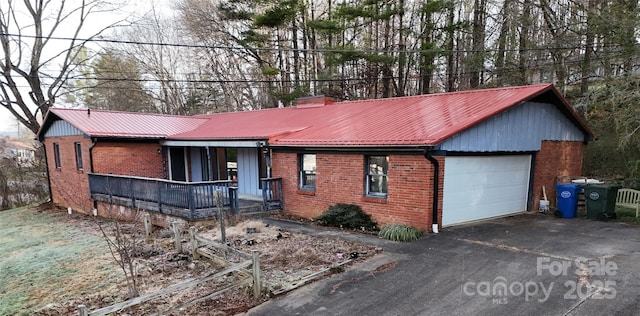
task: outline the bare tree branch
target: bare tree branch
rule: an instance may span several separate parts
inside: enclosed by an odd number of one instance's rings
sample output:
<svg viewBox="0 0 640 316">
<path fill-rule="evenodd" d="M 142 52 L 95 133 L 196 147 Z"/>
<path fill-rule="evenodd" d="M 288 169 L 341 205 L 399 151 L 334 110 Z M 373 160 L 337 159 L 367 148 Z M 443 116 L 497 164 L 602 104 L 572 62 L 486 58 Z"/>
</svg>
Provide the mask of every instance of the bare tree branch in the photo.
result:
<svg viewBox="0 0 640 316">
<path fill-rule="evenodd" d="M 82 0 L 78 3 L 64 0 L 56 1 L 30 0 L 17 1 L 9 0 L 7 5 L 0 6 L 0 42 L 4 56 L 0 64 L 0 84 L 2 91 L 0 103 L 23 125 L 35 133 L 40 129 L 40 120 L 56 102 L 56 98 L 63 94 L 62 89 L 74 66 L 73 62 L 81 48 L 97 36 L 114 27 L 121 24 L 125 19 L 114 22 L 82 40 L 76 40 L 84 29 L 89 18 L 97 13 L 113 11 L 114 5 L 103 0 Z M 62 48 L 55 48 L 51 42 L 56 32 L 62 31 L 63 27 L 71 29 L 72 34 L 70 42 Z M 26 32 L 30 33 L 28 39 L 23 36 Z M 53 65 L 60 69 L 53 70 Z"/>
</svg>

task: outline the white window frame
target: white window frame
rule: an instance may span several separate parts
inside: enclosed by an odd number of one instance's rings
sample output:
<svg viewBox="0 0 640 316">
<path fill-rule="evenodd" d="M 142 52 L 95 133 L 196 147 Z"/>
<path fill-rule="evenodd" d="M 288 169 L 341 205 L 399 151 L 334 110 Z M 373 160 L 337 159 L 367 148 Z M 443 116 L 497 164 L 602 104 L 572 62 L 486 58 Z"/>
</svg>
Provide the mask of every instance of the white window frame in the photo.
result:
<svg viewBox="0 0 640 316">
<path fill-rule="evenodd" d="M 366 196 L 385 198 L 388 196 L 388 177 L 389 161 L 389 155 L 370 155 L 366 156 L 365 167 L 366 168 L 365 173 L 365 183 L 366 193 L 365 191 Z M 372 173 L 371 166 L 371 157 L 382 157 L 386 158 L 387 165 L 386 168 L 386 173 Z M 387 185 L 380 187 L 385 188 L 387 192 L 371 192 L 371 183 L 372 177 L 378 177 L 382 179 Z"/>
<path fill-rule="evenodd" d="M 316 182 L 314 178 L 313 185 L 308 184 L 304 181 L 308 175 L 313 175 L 315 179 L 316 173 L 316 164 L 317 158 L 316 154 L 312 154 L 306 153 L 308 154 L 299 154 L 298 157 L 299 188 L 299 189 L 307 191 L 315 191 L 316 187 Z M 306 159 L 304 158 L 313 156 L 313 166 L 311 170 L 305 170 L 305 165 Z"/>
</svg>

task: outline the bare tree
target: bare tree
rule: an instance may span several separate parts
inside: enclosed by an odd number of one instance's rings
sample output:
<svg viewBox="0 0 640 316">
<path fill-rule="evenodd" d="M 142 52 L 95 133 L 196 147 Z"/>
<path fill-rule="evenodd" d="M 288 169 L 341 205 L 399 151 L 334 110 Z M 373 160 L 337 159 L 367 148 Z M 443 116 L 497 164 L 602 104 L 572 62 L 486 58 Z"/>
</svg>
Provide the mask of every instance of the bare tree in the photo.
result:
<svg viewBox="0 0 640 316">
<path fill-rule="evenodd" d="M 207 67 L 197 48 L 187 46 L 199 44 L 194 42 L 182 31 L 183 27 L 175 17 L 166 14 L 159 8 L 152 6 L 151 10 L 134 25 L 117 36 L 132 42 L 156 43 L 158 45 L 137 45 L 123 44 L 113 45 L 112 49 L 117 50 L 138 65 L 143 77 L 154 83 L 148 83 L 146 87 L 153 98 L 158 112 L 170 114 L 187 115 L 213 111 L 213 95 L 217 92 L 208 85 Z M 174 43 L 183 43 L 186 45 L 170 45 Z"/>
<path fill-rule="evenodd" d="M 112 257 L 124 274 L 128 290 L 129 298 L 138 297 L 140 293 L 138 280 L 136 270 L 136 262 L 135 257 L 139 254 L 140 233 L 135 220 L 133 224 L 126 225 L 119 219 L 113 220 L 113 229 L 111 234 L 97 221 L 99 229 L 109 248 Z M 139 209 L 134 217 L 137 218 L 140 212 Z M 108 209 L 112 209 L 114 205 L 110 204 Z"/>
<path fill-rule="evenodd" d="M 8 0 L 0 4 L 0 42 L 3 56 L 0 60 L 0 104 L 10 112 L 23 125 L 35 133 L 40 129 L 39 116 L 44 116 L 64 91 L 62 89 L 73 67 L 73 62 L 82 47 L 88 42 L 115 24 L 110 25 L 83 39 L 79 38 L 90 16 L 113 10 L 113 5 L 100 0 L 61 1 L 28 0 L 20 1 Z M 59 47 L 53 44 L 60 36 L 67 42 Z"/>
</svg>

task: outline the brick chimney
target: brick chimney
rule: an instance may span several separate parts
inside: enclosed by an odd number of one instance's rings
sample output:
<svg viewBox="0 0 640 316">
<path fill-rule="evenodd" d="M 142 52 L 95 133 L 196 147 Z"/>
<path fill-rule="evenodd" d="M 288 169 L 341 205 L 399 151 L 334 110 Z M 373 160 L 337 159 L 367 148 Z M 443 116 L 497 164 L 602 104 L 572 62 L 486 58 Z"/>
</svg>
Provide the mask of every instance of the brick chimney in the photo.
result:
<svg viewBox="0 0 640 316">
<path fill-rule="evenodd" d="M 331 104 L 335 102 L 335 99 L 333 98 L 322 95 L 318 95 L 320 96 L 315 96 L 298 98 L 297 100 L 297 104 L 296 108 L 307 108 L 320 107 Z"/>
</svg>

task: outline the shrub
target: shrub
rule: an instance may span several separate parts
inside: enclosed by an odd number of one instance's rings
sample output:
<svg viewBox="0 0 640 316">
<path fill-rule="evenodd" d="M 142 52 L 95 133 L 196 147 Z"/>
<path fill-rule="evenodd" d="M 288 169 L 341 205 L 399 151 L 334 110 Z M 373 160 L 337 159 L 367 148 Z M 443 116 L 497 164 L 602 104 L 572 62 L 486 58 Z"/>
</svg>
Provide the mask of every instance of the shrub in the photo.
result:
<svg viewBox="0 0 640 316">
<path fill-rule="evenodd" d="M 377 230 L 377 224 L 373 222 L 370 215 L 365 213 L 358 205 L 350 204 L 344 204 L 340 203 L 330 207 L 321 215 L 314 219 L 322 225 L 356 229 Z"/>
<path fill-rule="evenodd" d="M 410 241 L 414 241 L 418 239 L 423 236 L 423 231 L 407 225 L 401 224 L 393 224 L 382 227 L 379 233 L 379 237 L 390 240 L 395 241 L 399 241 L 403 242 Z"/>
</svg>

